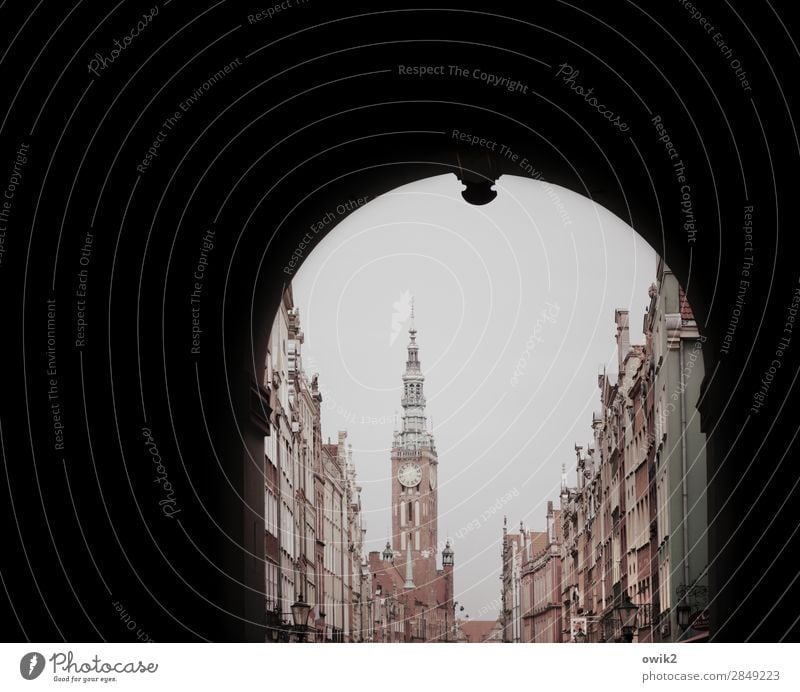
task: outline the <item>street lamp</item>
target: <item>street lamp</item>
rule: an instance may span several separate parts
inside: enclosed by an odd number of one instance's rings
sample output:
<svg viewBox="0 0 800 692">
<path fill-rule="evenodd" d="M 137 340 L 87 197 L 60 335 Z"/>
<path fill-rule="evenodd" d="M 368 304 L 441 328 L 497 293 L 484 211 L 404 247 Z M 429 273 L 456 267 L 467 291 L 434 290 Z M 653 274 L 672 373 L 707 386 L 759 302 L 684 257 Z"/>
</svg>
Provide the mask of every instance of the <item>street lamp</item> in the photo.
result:
<svg viewBox="0 0 800 692">
<path fill-rule="evenodd" d="M 458 601 L 454 601 L 452 605 L 453 611 L 453 619 L 452 626 L 448 625 L 448 612 L 445 608 L 445 642 L 449 642 L 449 633 L 452 628 L 453 641 L 458 642 L 457 631 L 457 615 L 456 613 L 457 607 L 461 613 L 464 611 L 464 606 L 460 605 Z"/>
<path fill-rule="evenodd" d="M 620 602 L 614 609 L 616 612 L 621 626 L 623 642 L 630 643 L 633 641 L 633 637 L 638 607 L 630 601 L 626 592 Z"/>
<path fill-rule="evenodd" d="M 290 606 L 295 627 L 298 633 L 298 639 L 301 643 L 306 641 L 306 630 L 308 618 L 311 607 L 309 604 L 304 601 L 302 594 L 300 594 L 298 600 Z"/>
</svg>

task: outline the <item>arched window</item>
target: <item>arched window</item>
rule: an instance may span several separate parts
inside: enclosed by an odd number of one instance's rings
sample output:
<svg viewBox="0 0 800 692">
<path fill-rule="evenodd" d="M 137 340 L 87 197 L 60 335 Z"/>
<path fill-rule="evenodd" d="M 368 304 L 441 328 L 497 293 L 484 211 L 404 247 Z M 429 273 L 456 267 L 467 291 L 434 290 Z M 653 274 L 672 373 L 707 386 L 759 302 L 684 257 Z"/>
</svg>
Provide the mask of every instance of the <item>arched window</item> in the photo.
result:
<svg viewBox="0 0 800 692">
<path fill-rule="evenodd" d="M 413 522 L 413 504 L 410 500 L 407 505 L 407 520 L 409 523 Z"/>
</svg>

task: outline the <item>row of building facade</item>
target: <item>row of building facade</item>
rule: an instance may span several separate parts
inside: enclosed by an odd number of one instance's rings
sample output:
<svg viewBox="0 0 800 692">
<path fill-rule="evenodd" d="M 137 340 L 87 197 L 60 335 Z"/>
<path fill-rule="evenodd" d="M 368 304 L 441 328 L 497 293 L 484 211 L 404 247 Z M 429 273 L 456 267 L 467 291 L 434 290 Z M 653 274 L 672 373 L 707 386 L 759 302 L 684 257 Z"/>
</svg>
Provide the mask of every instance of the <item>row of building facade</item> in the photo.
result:
<svg viewBox="0 0 800 692">
<path fill-rule="evenodd" d="M 301 636 L 292 619 L 291 605 L 302 600 L 312 606 L 301 637 L 310 642 L 364 642 L 369 635 L 367 604 L 370 580 L 363 556 L 364 527 L 361 517 L 361 488 L 358 484 L 346 431 L 340 431 L 336 443 L 323 442 L 321 427 L 322 396 L 317 376 L 309 378 L 303 367 L 302 350 L 304 336 L 290 286 L 285 292 L 272 326 L 263 386 L 269 394 L 271 414 L 264 452 L 265 580 L 266 640 L 275 642 L 295 640 Z"/>
<path fill-rule="evenodd" d="M 317 375 L 309 377 L 302 363 L 304 336 L 290 285 L 286 290 L 272 325 L 263 385 L 269 397 L 270 414 L 264 450 L 265 582 L 266 640 L 272 642 L 298 641 L 323 642 L 440 642 L 465 640 L 456 623 L 453 590 L 453 551 L 448 542 L 438 546 L 438 458 L 433 436 L 426 423 L 424 385 L 412 313 L 401 403 L 403 407 L 402 426 L 394 432 L 391 457 L 392 534 L 383 551 L 364 554 L 365 527 L 361 513 L 361 492 L 345 430 L 339 432 L 337 442 L 323 442 L 321 427 L 322 395 Z M 307 623 L 294 623 L 291 607 L 300 601 L 311 606 Z"/>
<path fill-rule="evenodd" d="M 517 533 L 504 526 L 502 542 L 502 612 L 503 642 L 701 641 L 708 636 L 707 531 L 705 434 L 701 431 L 697 405 L 704 376 L 701 336 L 686 296 L 670 269 L 660 260 L 643 326 L 645 344 L 631 345 L 627 310 L 615 311 L 618 366 L 613 381 L 604 370 L 598 378 L 600 409 L 592 415 L 592 440 L 585 448 L 576 444 L 575 485 L 570 485 L 563 467 L 559 507 L 547 502 L 545 531 L 528 531 L 522 523 Z"/>
</svg>

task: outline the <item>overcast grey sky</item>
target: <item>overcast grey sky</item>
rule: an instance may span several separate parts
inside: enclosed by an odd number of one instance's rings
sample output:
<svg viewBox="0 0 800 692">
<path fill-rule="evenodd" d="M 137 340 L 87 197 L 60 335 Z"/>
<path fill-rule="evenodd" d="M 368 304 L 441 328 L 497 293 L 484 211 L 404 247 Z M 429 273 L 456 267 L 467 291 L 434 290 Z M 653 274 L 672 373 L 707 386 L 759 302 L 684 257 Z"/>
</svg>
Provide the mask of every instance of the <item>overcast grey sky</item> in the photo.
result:
<svg viewBox="0 0 800 692">
<path fill-rule="evenodd" d="M 473 619 L 493 619 L 499 610 L 500 541 L 504 514 L 512 531 L 523 521 L 528 529 L 544 530 L 547 500 L 558 500 L 561 464 L 566 462 L 571 483 L 574 479 L 574 443 L 585 444 L 591 439 L 591 414 L 599 407 L 598 370 L 615 362 L 615 307 L 631 310 L 631 340 L 642 342 L 642 316 L 648 301 L 647 288 L 655 280 L 656 252 L 617 217 L 583 197 L 559 187 L 519 177 L 504 176 L 497 182 L 498 198 L 481 208 L 464 203 L 456 176 L 446 175 L 419 181 L 369 202 L 332 230 L 303 264 L 294 280 L 294 295 L 306 337 L 303 353 L 305 370 L 319 373 L 323 392 L 322 433 L 334 440 L 339 429 L 348 429 L 363 499 L 369 550 L 381 550 L 390 531 L 390 451 L 395 412 L 400 413 L 401 377 L 406 360 L 408 296 L 413 294 L 429 421 L 435 434 L 439 457 L 439 539 L 450 536 L 455 547 L 455 596 Z"/>
</svg>

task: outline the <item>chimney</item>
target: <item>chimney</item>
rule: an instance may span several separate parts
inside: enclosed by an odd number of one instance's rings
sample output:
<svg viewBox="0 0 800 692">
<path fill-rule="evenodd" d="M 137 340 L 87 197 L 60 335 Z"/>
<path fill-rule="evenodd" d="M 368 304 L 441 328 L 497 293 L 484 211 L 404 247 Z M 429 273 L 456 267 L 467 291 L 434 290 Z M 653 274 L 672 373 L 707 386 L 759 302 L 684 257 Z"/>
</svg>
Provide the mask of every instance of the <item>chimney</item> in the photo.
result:
<svg viewBox="0 0 800 692">
<path fill-rule="evenodd" d="M 616 337 L 618 349 L 618 371 L 621 376 L 625 359 L 630 350 L 629 319 L 629 310 L 616 309 L 615 312 L 615 321 L 617 325 L 617 333 Z"/>
</svg>

